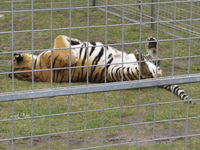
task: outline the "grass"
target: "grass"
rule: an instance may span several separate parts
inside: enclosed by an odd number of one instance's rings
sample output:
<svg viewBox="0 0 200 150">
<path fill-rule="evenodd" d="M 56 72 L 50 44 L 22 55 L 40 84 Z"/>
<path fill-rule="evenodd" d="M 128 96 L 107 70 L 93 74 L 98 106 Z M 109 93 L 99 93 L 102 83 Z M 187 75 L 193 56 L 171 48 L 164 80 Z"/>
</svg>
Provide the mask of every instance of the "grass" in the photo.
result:
<svg viewBox="0 0 200 150">
<path fill-rule="evenodd" d="M 14 119 L 19 119 L 13 121 L 13 137 L 18 137 L 31 136 L 31 123 L 32 125 L 32 135 L 36 136 L 46 134 L 52 133 L 50 145 L 52 149 L 66 149 L 68 139 L 69 145 L 69 149 L 84 148 L 84 138 L 86 147 L 101 146 L 102 141 L 102 125 L 105 127 L 103 131 L 103 145 L 119 144 L 119 124 L 121 124 L 120 143 L 135 142 L 137 133 L 138 133 L 138 141 L 149 140 L 153 139 L 153 131 L 155 131 L 155 138 L 164 138 L 169 137 L 169 130 L 171 125 L 171 136 L 184 136 L 186 132 L 186 126 L 187 120 L 183 119 L 178 121 L 174 120 L 170 122 L 170 118 L 175 119 L 187 118 L 187 104 L 183 103 L 175 103 L 157 104 L 171 101 L 171 93 L 161 88 L 153 88 L 136 89 L 101 93 L 97 93 L 55 97 L 30 100 L 22 100 L 11 102 L 0 102 L 0 139 L 12 138 L 12 103 Z M 116 26 L 108 26 L 106 32 L 105 23 L 106 13 L 95 9 L 89 9 L 89 25 L 92 27 L 87 31 L 87 13 L 87 9 L 71 10 L 72 18 L 70 22 L 69 18 L 70 12 L 67 10 L 53 11 L 52 21 L 52 28 L 57 30 L 52 30 L 52 39 L 61 34 L 70 35 L 68 28 L 71 22 L 71 27 L 84 27 L 71 29 L 71 36 L 86 42 L 88 31 L 89 41 L 98 41 L 109 44 L 122 43 L 122 25 L 121 27 L 122 20 L 107 13 L 107 24 Z M 45 31 L 35 31 L 32 36 L 32 32 L 24 32 L 14 33 L 13 46 L 13 51 L 23 51 L 32 49 L 32 37 L 34 39 L 33 48 L 38 51 L 33 53 L 37 54 L 44 49 L 49 49 L 51 46 L 51 30 Z M 3 53 L 12 51 L 12 37 L 11 33 L 2 33 L 0 39 L 0 73 L 9 72 L 12 58 L 12 55 Z M 32 90 L 32 86 L 31 82 L 14 79 L 14 89 L 12 89 L 12 81 L 7 74 L 0 74 L 0 93 L 19 91 Z M 32 29 L 31 17 L 32 13 L 27 12 L 21 13 L 14 13 L 14 31 L 24 31 Z M 51 29 L 51 13 L 47 11 L 45 12 L 34 12 L 34 30 Z M 140 25 L 129 25 L 130 22 L 125 21 L 124 32 L 124 43 L 139 42 L 140 32 Z M 173 55 L 173 42 L 158 42 L 159 58 L 171 58 Z M 174 44 L 175 53 L 175 57 L 181 57 L 188 56 L 189 52 L 189 43 L 178 39 Z M 190 93 L 190 97 L 194 99 L 199 99 L 200 83 L 191 83 L 188 89 L 188 84 L 180 85 L 185 91 Z M 49 136 L 44 136 L 32 138 L 33 144 L 33 149 L 48 149 Z M 187 59 L 181 58 L 175 61 L 175 75 L 187 74 L 188 70 Z M 200 118 L 188 119 L 188 134 L 199 134 Z M 11 31 L 11 14 L 5 13 L 5 17 L 0 20 L 0 32 Z M 27 137 L 28 138 L 15 140 L 13 147 L 17 149 L 30 149 L 31 142 L 31 138 Z M 161 66 L 165 76 L 172 76 L 172 60 L 162 60 Z M 157 37 L 157 31 L 145 27 L 141 27 L 141 37 L 143 42 L 149 35 Z M 195 105 L 189 105 L 188 117 L 198 117 L 200 113 L 199 109 L 200 103 L 197 101 Z M 199 137 L 188 137 L 187 145 L 189 149 L 198 149 L 200 141 Z M 171 140 L 171 149 L 185 149 L 185 138 L 180 139 Z M 190 73 L 199 73 L 199 58 L 191 58 Z M 154 149 L 169 149 L 169 140 L 162 141 L 155 141 L 154 145 Z M 45 89 L 51 87 L 51 83 L 34 82 L 34 89 Z M 139 44 L 124 45 L 124 51 L 130 53 L 139 48 Z M 138 149 L 147 150 L 152 148 L 152 142 L 146 142 L 142 143 L 138 143 Z M 191 56 L 198 55 L 199 45 L 191 44 Z M 0 149 L 11 149 L 11 141 L 0 142 Z M 174 38 L 159 31 L 159 40 L 173 39 Z M 135 149 L 135 144 L 120 145 L 120 149 Z M 67 87 L 69 83 L 53 83 L 53 88 L 60 87 Z M 118 149 L 118 146 L 104 147 L 109 150 Z M 179 97 L 173 96 L 173 101 L 180 101 Z M 155 130 L 153 122 L 155 118 L 156 121 L 166 120 L 164 122 L 155 122 Z M 143 43 L 141 49 L 142 53 L 146 53 Z M 72 83 L 72 86 L 85 84 L 87 83 Z M 137 126 L 137 121 L 140 123 L 148 122 L 148 124 L 141 124 Z M 117 49 L 122 50 L 122 46 L 115 46 Z M 139 104 L 143 106 L 137 107 L 139 95 Z M 155 99 L 155 91 L 156 93 L 156 104 L 154 107 Z M 120 100 L 123 108 L 120 110 Z M 49 114 L 51 114 L 50 121 L 49 125 Z M 33 120 L 29 117 L 33 115 Z M 103 27 L 94 27 L 101 25 Z M 69 135 L 66 134 L 69 129 Z M 82 130 L 89 129 L 85 132 Z M 105 109 L 103 113 L 102 109 Z M 68 112 L 70 113 L 68 118 Z"/>
</svg>

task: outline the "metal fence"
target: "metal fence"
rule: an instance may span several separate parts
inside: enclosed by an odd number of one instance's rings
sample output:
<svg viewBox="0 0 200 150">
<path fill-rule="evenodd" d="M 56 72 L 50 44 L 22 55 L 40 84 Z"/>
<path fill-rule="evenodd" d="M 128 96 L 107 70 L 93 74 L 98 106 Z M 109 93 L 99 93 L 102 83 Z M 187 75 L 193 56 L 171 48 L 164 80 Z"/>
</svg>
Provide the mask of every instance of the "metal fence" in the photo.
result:
<svg viewBox="0 0 200 150">
<path fill-rule="evenodd" d="M 47 0 L 1 0 L 0 5 L 0 77 L 1 81 L 0 90 L 0 105 L 1 109 L 0 126 L 0 149 L 122 149 L 161 149 L 161 147 L 168 149 L 178 148 L 179 149 L 189 149 L 192 147 L 199 148 L 199 115 L 198 104 L 199 98 L 198 91 L 200 78 L 199 73 L 199 63 L 200 53 L 198 52 L 200 40 L 199 31 L 199 1 L 171 1 L 167 0 L 159 1 L 150 1 L 142 0 L 139 2 L 128 0 L 110 0 L 106 1 L 102 0 L 85 1 Z M 10 66 L 14 58 L 13 53 L 27 52 L 33 54 L 38 54 L 46 50 L 53 50 L 53 39 L 60 34 L 63 34 L 86 41 L 99 40 L 107 46 L 112 46 L 123 51 L 129 52 L 133 52 L 133 48 L 144 51 L 143 45 L 146 43 L 145 39 L 151 35 L 157 38 L 158 46 L 157 51 L 161 61 L 161 68 L 166 72 L 165 77 L 134 81 L 96 84 L 85 83 L 79 84 L 70 82 L 61 84 L 52 82 L 48 83 L 21 81 L 14 78 L 14 68 Z M 196 103 L 196 105 L 185 104 L 182 100 L 177 100 L 173 93 L 165 94 L 164 90 L 156 87 L 173 84 L 187 84 L 183 86 L 188 94 Z M 11 79 L 7 76 L 10 72 L 13 75 Z M 180 110 L 184 111 L 184 115 L 179 114 Z M 51 65 L 51 76 L 54 69 Z M 154 87 L 156 88 L 143 89 L 142 88 Z M 115 93 L 111 91 L 120 90 Z M 34 70 L 31 71 L 33 76 Z"/>
<path fill-rule="evenodd" d="M 108 10 L 107 8 L 108 12 L 119 16 L 117 17 L 122 17 L 122 13 L 126 14 L 125 15 L 125 19 L 126 19 L 132 22 L 140 22 L 140 15 L 141 13 L 142 21 L 142 25 L 151 27 L 155 29 L 159 30 L 169 35 L 173 36 L 187 40 L 187 39 L 191 33 L 192 42 L 199 45 L 199 44 L 198 40 L 196 41 L 198 38 L 200 33 L 199 30 L 199 23 L 200 25 L 199 17 L 200 19 L 199 12 L 199 1 L 192 1 L 192 5 L 191 6 L 191 1 L 187 1 L 183 0 L 179 1 L 168 1 L 164 0 L 158 1 L 154 0 L 132 1 L 124 1 L 124 3 L 121 1 L 113 1 L 111 0 L 106 3 L 109 5 Z M 103 1 L 99 1 L 98 0 L 97 5 L 105 5 L 106 1 L 104 0 Z M 190 19 L 192 15 L 192 22 L 190 25 Z M 104 10 L 105 12 L 105 8 L 101 8 Z M 157 27 L 158 25 L 159 23 L 159 27 Z M 124 7 L 122 5 L 123 3 Z"/>
</svg>

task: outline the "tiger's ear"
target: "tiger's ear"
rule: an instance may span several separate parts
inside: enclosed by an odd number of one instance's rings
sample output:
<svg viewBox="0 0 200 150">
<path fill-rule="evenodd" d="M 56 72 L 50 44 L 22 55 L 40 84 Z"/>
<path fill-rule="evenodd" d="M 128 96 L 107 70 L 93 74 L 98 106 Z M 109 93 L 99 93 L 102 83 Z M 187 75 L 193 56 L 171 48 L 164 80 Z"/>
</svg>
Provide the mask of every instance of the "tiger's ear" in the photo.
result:
<svg viewBox="0 0 200 150">
<path fill-rule="evenodd" d="M 14 56 L 17 61 L 17 62 L 21 62 L 23 59 L 24 58 L 20 55 L 22 54 L 16 53 L 14 53 Z"/>
<path fill-rule="evenodd" d="M 71 45 L 76 45 L 81 44 L 81 41 L 77 40 L 72 40 L 68 42 L 71 42 Z"/>
</svg>

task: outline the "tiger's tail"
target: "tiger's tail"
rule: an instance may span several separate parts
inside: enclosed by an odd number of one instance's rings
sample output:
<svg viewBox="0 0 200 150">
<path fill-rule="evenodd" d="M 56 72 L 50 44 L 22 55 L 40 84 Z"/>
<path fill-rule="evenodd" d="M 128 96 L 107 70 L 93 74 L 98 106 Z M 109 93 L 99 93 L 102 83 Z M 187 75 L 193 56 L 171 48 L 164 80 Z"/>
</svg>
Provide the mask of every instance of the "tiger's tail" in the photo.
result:
<svg viewBox="0 0 200 150">
<path fill-rule="evenodd" d="M 169 91 L 173 91 L 174 94 L 180 97 L 183 101 L 188 102 L 189 100 L 189 103 L 194 104 L 194 103 L 190 97 L 189 99 L 189 97 L 184 90 L 177 85 L 166 85 L 164 86 L 163 87 L 163 88 L 169 90 Z"/>
</svg>

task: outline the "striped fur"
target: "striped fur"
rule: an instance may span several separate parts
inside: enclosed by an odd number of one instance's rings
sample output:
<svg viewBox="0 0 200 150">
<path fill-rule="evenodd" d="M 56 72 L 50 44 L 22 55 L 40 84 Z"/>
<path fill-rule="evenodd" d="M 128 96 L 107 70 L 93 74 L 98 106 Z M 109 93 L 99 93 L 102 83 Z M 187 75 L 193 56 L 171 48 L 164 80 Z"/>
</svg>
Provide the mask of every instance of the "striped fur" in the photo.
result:
<svg viewBox="0 0 200 150">
<path fill-rule="evenodd" d="M 150 36 L 150 37 L 147 38 L 147 41 L 153 41 L 151 42 L 145 43 L 145 46 L 148 53 L 147 55 L 143 55 L 143 57 L 147 60 L 148 60 L 154 64 L 155 65 L 159 66 L 161 63 L 159 59 L 160 58 L 156 59 L 157 58 L 156 54 L 157 54 L 156 50 L 157 48 L 157 44 L 156 39 Z M 166 86 L 161 86 L 165 89 L 171 91 L 176 95 L 186 102 L 189 101 L 189 103 L 190 103 L 194 104 L 193 103 L 192 99 L 189 98 L 184 90 L 177 85 L 164 85 Z"/>
<path fill-rule="evenodd" d="M 169 91 L 173 91 L 174 94 L 178 96 L 183 100 L 186 102 L 188 102 L 188 100 L 190 104 L 191 102 L 193 104 L 192 98 L 191 100 L 187 95 L 186 92 L 177 85 L 165 85 L 167 86 L 163 86 L 163 88 L 169 90 Z"/>
<path fill-rule="evenodd" d="M 155 59 L 155 55 L 153 52 L 156 46 L 156 42 L 151 39 L 147 41 L 154 41 L 146 43 L 146 48 L 148 52 L 148 55 L 143 55 L 137 50 L 132 54 L 123 53 L 114 48 L 109 46 L 105 46 L 99 42 L 85 42 L 81 43 L 79 40 L 60 35 L 54 41 L 54 51 L 45 51 L 37 56 L 33 56 L 25 53 L 19 54 L 15 54 L 14 65 L 14 70 L 15 72 L 14 77 L 19 79 L 26 80 L 32 80 L 32 61 L 34 68 L 34 81 L 47 82 L 53 81 L 54 82 L 68 82 L 70 78 L 72 82 L 83 82 L 87 81 L 94 82 L 117 82 L 122 80 L 125 81 L 142 79 L 153 78 L 162 76 L 162 70 L 158 67 L 155 64 L 155 62 L 151 63 L 150 60 Z M 52 76 L 51 75 L 51 70 L 37 71 L 43 69 L 49 69 L 53 67 Z M 139 66 L 138 64 L 138 60 L 142 60 Z M 17 73 L 17 71 L 27 71 L 25 72 L 21 72 Z M 8 76 L 12 77 L 12 73 Z M 179 96 L 181 94 L 176 94 L 177 92 L 174 93 Z M 123 65 L 121 64 L 123 59 Z M 166 85 L 165 89 L 168 89 Z"/>
</svg>

